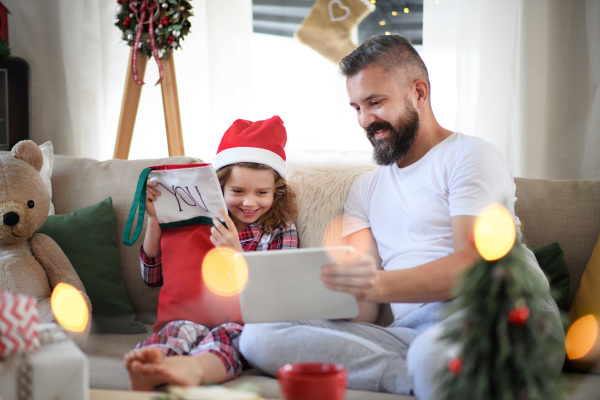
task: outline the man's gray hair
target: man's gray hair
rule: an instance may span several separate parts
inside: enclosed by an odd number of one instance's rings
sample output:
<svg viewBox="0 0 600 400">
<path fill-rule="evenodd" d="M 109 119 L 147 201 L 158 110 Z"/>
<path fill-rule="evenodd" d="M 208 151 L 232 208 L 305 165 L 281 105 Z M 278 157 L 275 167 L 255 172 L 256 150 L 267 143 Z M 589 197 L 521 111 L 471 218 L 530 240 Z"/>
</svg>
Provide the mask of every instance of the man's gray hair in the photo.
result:
<svg viewBox="0 0 600 400">
<path fill-rule="evenodd" d="M 426 80 L 429 87 L 430 86 L 428 72 L 423 60 L 413 46 L 409 39 L 399 35 L 375 35 L 366 40 L 350 54 L 342 59 L 340 63 L 340 72 L 347 77 L 351 77 L 368 67 L 377 66 L 382 67 L 384 71 L 389 72 L 399 68 L 407 72 L 409 78 Z"/>
</svg>

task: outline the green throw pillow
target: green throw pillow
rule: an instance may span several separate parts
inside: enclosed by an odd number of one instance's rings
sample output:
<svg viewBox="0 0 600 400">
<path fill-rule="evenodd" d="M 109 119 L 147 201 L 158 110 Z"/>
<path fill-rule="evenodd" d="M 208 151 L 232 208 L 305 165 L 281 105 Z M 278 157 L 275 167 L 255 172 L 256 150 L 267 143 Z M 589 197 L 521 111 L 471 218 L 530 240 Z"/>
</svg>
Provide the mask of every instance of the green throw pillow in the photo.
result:
<svg viewBox="0 0 600 400">
<path fill-rule="evenodd" d="M 135 319 L 135 314 L 126 293 L 121 274 L 117 248 L 117 240 L 115 216 L 112 201 L 110 197 L 97 204 L 73 212 L 67 215 L 52 215 L 48 217 L 45 223 L 38 231 L 47 235 L 56 241 L 68 258 L 79 276 L 84 286 L 92 304 L 92 329 L 101 333 L 115 333 L 128 334 L 147 333 L 145 326 Z"/>
<path fill-rule="evenodd" d="M 560 310 L 567 312 L 569 311 L 567 306 L 570 282 L 570 273 L 564 258 L 564 254 L 562 249 L 558 243 L 555 242 L 542 247 L 531 249 L 535 256 L 541 268 L 548 277 L 553 296 Z"/>
</svg>

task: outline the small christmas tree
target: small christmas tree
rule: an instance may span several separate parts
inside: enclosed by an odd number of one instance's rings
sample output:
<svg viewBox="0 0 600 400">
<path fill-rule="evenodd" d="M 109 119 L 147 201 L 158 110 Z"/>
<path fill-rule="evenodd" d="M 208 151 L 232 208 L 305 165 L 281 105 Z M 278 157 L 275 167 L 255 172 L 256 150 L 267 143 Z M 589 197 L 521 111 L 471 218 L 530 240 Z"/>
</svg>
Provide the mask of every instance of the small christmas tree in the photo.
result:
<svg viewBox="0 0 600 400">
<path fill-rule="evenodd" d="M 556 358 L 564 348 L 562 337 L 553 332 L 553 322 L 547 319 L 547 311 L 543 311 L 543 301 L 547 296 L 547 290 L 534 272 L 528 267 L 519 242 L 514 246 L 516 232 L 511 214 L 503 207 L 497 204 L 485 209 L 475 226 L 475 243 L 483 259 L 466 274 L 458 290 L 458 298 L 447 312 L 458 313 L 459 317 L 451 321 L 443 337 L 448 341 L 459 346 L 460 352 L 458 357 L 451 359 L 447 366 L 439 372 L 440 387 L 437 399 L 509 399 L 563 399 L 561 382 L 555 371 Z"/>
</svg>

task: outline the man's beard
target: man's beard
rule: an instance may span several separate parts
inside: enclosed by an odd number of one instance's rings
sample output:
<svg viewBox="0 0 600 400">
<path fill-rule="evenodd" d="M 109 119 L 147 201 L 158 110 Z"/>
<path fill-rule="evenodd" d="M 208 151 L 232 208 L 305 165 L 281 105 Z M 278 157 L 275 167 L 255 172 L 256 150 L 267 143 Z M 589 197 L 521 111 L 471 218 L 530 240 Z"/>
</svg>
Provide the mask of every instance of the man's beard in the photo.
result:
<svg viewBox="0 0 600 400">
<path fill-rule="evenodd" d="M 373 159 L 379 165 L 390 165 L 398 162 L 404 159 L 411 149 L 418 132 L 418 129 L 420 124 L 419 117 L 415 109 L 407 103 L 407 110 L 406 115 L 402 115 L 398 118 L 394 127 L 390 123 L 383 121 L 374 122 L 365 129 L 368 139 L 374 147 Z M 375 132 L 383 129 L 389 130 L 388 136 L 380 139 L 375 139 Z"/>
</svg>

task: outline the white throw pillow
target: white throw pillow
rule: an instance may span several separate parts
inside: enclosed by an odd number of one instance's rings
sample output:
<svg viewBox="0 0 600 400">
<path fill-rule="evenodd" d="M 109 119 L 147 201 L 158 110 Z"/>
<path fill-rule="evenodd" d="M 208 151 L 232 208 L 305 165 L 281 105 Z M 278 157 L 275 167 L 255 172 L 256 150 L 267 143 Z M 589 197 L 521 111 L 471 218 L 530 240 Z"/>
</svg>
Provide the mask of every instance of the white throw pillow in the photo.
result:
<svg viewBox="0 0 600 400">
<path fill-rule="evenodd" d="M 52 142 L 48 141 L 39 146 L 43 154 L 43 164 L 42 169 L 40 173 L 46 187 L 50 196 L 49 215 L 55 215 L 55 208 L 52 202 L 52 192 L 51 179 L 53 167 L 53 147 Z"/>
</svg>

